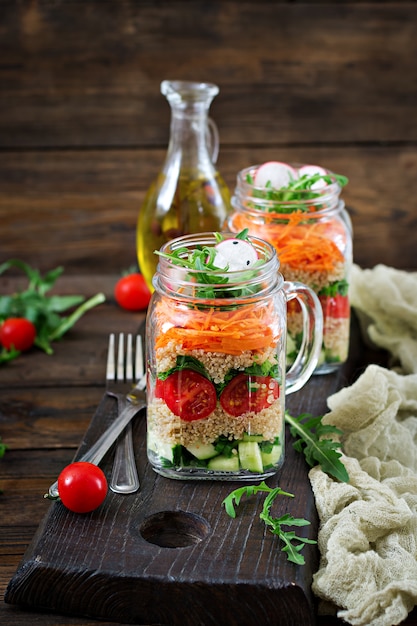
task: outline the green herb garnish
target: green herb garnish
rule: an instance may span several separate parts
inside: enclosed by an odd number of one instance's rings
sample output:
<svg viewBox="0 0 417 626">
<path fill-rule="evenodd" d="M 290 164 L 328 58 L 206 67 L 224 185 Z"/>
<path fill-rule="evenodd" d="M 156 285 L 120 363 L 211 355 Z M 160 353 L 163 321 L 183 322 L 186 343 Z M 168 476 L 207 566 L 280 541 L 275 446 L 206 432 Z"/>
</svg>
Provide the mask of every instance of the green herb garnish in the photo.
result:
<svg viewBox="0 0 417 626">
<path fill-rule="evenodd" d="M 338 295 L 344 296 L 348 296 L 349 284 L 346 279 L 342 279 L 342 280 L 334 282 L 324 287 L 320 290 L 318 295 L 323 296 L 327 296 L 334 297 Z"/>
<path fill-rule="evenodd" d="M 226 238 L 220 233 L 214 231 L 213 235 L 216 242 L 215 246 L 196 246 L 192 251 L 185 247 L 179 248 L 171 253 L 165 253 L 155 249 L 154 253 L 168 260 L 174 265 L 190 270 L 193 283 L 197 284 L 196 291 L 196 296 L 203 299 L 228 298 L 235 298 L 250 295 L 258 290 L 258 285 L 251 285 L 233 286 L 232 290 L 226 288 L 224 292 L 218 287 L 222 285 L 229 286 L 230 279 L 227 274 L 229 267 L 216 266 L 217 245 Z M 249 281 L 256 273 L 257 268 L 264 264 L 264 259 L 258 259 L 246 270 L 241 270 L 239 282 Z M 233 236 L 232 238 L 250 242 L 248 234 L 248 228 Z"/>
<path fill-rule="evenodd" d="M 190 369 L 200 374 L 209 379 L 210 378 L 205 367 L 202 362 L 194 357 L 186 355 L 179 355 L 176 359 L 176 365 L 168 370 L 159 373 L 158 378 L 162 380 L 166 380 L 170 375 L 176 371 L 181 371 L 185 369 Z"/>
<path fill-rule="evenodd" d="M 12 317 L 23 317 L 31 321 L 36 326 L 36 336 L 34 344 L 48 354 L 53 354 L 51 343 L 61 338 L 78 320 L 88 310 L 105 301 L 105 295 L 100 293 L 86 301 L 84 297 L 80 295 L 70 296 L 46 295 L 63 271 L 63 267 L 58 267 L 42 276 L 38 270 L 32 268 L 26 263 L 17 259 L 12 259 L 0 265 L 0 275 L 12 268 L 21 269 L 26 275 L 29 282 L 26 290 L 10 295 L 0 295 L 0 322 Z M 0 363 L 4 363 L 18 357 L 20 352 L 16 350 L 3 350 L 0 354 Z M 67 316 L 62 316 L 62 313 L 77 306 L 74 311 Z"/>
<path fill-rule="evenodd" d="M 343 432 L 336 427 L 331 425 L 324 425 L 322 422 L 322 416 L 314 417 L 309 414 L 302 414 L 297 417 L 292 417 L 287 411 L 285 414 L 285 421 L 289 424 L 291 435 L 297 439 L 293 444 L 294 449 L 303 453 L 307 462 L 310 467 L 319 464 L 322 470 L 328 474 L 343 482 L 349 482 L 349 476 L 344 464 L 340 461 L 341 453 L 337 450 L 341 448 L 341 443 L 331 439 L 330 435 L 339 435 Z"/>
<path fill-rule="evenodd" d="M 282 551 L 287 553 L 287 560 L 300 565 L 305 564 L 304 556 L 300 553 L 305 544 L 317 544 L 315 540 L 297 536 L 293 530 L 284 530 L 282 526 L 293 526 L 300 527 L 310 525 L 309 521 L 302 518 L 295 518 L 288 513 L 278 518 L 273 518 L 270 511 L 274 501 L 278 495 L 281 495 L 293 498 L 293 494 L 283 491 L 280 487 L 272 488 L 268 487 L 264 481 L 257 486 L 253 485 L 239 488 L 230 493 L 223 501 L 227 514 L 232 518 L 236 517 L 235 505 L 238 506 L 242 497 L 255 495 L 259 492 L 263 492 L 268 494 L 264 502 L 260 518 L 273 534 L 277 535 L 284 545 Z"/>
<path fill-rule="evenodd" d="M 319 181 L 322 180 L 330 185 L 336 182 L 340 187 L 344 187 L 348 182 L 348 177 L 334 173 L 332 175 L 316 173 L 314 174 L 305 174 L 298 178 L 291 178 L 290 182 L 284 187 L 276 189 L 268 182 L 264 189 L 260 190 L 255 188 L 252 197 L 279 203 L 279 206 L 274 206 L 268 209 L 270 212 L 289 213 L 296 211 L 310 211 L 311 207 L 302 203 L 319 198 L 322 194 L 321 190 L 317 191 L 313 190 L 312 186 Z M 247 173 L 246 182 L 253 186 L 255 185 L 253 176 Z M 254 204 L 252 208 L 264 210 L 264 207 Z M 298 203 L 291 206 L 291 202 Z"/>
<path fill-rule="evenodd" d="M 0 458 L 2 458 L 3 457 L 5 453 L 8 448 L 8 445 L 2 442 L 0 437 Z"/>
</svg>

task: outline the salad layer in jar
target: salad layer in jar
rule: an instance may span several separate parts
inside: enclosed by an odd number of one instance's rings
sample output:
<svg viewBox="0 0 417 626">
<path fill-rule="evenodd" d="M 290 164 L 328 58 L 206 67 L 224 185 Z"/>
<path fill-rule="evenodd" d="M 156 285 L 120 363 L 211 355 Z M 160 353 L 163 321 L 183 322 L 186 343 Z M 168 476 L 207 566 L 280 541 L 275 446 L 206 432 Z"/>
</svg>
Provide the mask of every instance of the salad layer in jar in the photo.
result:
<svg viewBox="0 0 417 626">
<path fill-rule="evenodd" d="M 154 285 L 156 289 L 148 316 L 148 359 L 150 366 L 148 381 L 148 457 L 155 470 L 173 478 L 222 478 L 227 479 L 265 477 L 275 473 L 283 461 L 283 389 L 285 373 L 285 298 L 277 288 L 280 278 L 276 257 L 273 263 L 264 256 L 265 243 L 261 241 L 258 248 L 248 241 L 245 232 L 225 239 L 219 234 L 210 246 L 203 242 L 191 250 L 180 247 L 162 257 Z"/>
<path fill-rule="evenodd" d="M 322 352 L 316 373 L 331 371 L 347 359 L 349 346 L 350 310 L 348 296 L 349 276 L 352 260 L 352 239 L 350 219 L 339 196 L 342 188 L 347 182 L 346 178 L 314 165 L 294 166 L 277 162 L 269 162 L 262 165 L 248 168 L 239 173 L 233 204 L 235 211 L 228 221 L 231 232 L 237 232 L 243 228 L 248 228 L 250 234 L 268 241 L 276 248 L 280 263 L 280 270 L 286 280 L 302 282 L 312 288 L 318 296 L 322 305 L 324 322 Z M 287 362 L 291 363 L 299 349 L 301 340 L 302 314 L 299 304 L 293 301 L 288 306 L 288 322 Z"/>
</svg>

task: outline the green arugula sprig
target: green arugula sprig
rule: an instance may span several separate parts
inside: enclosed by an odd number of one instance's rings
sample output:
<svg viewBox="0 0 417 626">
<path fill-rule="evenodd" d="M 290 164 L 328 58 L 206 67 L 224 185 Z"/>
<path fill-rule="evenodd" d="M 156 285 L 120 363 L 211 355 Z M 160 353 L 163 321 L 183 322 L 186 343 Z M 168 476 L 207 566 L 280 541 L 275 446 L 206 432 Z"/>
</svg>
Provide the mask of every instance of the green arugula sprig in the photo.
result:
<svg viewBox="0 0 417 626">
<path fill-rule="evenodd" d="M 303 211 L 309 211 L 310 209 L 307 205 L 297 204 L 318 198 L 322 195 L 322 191 L 316 191 L 312 189 L 313 185 L 321 180 L 330 185 L 336 182 L 341 188 L 348 184 L 348 177 L 334 173 L 332 175 L 316 173 L 314 174 L 305 174 L 298 178 L 292 178 L 286 186 L 278 189 L 273 187 L 269 181 L 263 190 L 255 189 L 253 193 L 253 197 L 273 202 L 284 203 L 278 207 L 274 206 L 269 209 L 270 212 L 290 213 L 296 210 Z M 247 174 L 246 181 L 253 186 L 255 185 L 254 179 L 251 174 Z M 285 203 L 297 202 L 295 205 Z M 263 209 L 255 205 L 254 208 Z"/>
<path fill-rule="evenodd" d="M 1 459 L 4 455 L 9 446 L 1 441 L 1 437 L 0 440 L 0 457 Z"/>
<path fill-rule="evenodd" d="M 324 472 L 334 477 L 342 482 L 349 482 L 349 476 L 344 464 L 340 461 L 341 453 L 337 450 L 341 448 L 341 443 L 332 439 L 330 435 L 340 435 L 343 431 L 332 425 L 326 425 L 322 423 L 322 416 L 313 417 L 309 414 L 302 414 L 296 418 L 285 412 L 285 420 L 289 426 L 291 434 L 296 440 L 293 444 L 295 450 L 303 453 L 307 462 L 310 467 L 319 464 Z"/>
<path fill-rule="evenodd" d="M 191 251 L 185 247 L 179 248 L 170 253 L 166 253 L 156 250 L 153 252 L 157 255 L 167 259 L 174 265 L 188 269 L 193 271 L 193 279 L 198 284 L 197 293 L 198 297 L 203 298 L 212 299 L 221 297 L 234 298 L 241 296 L 252 294 L 258 288 L 255 286 L 245 286 L 233 288 L 233 291 L 227 289 L 223 292 L 219 290 L 219 285 L 226 285 L 230 282 L 227 273 L 228 267 L 222 268 L 216 266 L 216 256 L 217 252 L 214 246 L 205 246 L 197 246 Z M 253 270 L 257 268 L 265 262 L 261 259 L 259 259 L 252 265 L 251 270 L 247 270 L 244 275 L 241 275 L 240 280 L 244 278 L 253 276 Z M 234 236 L 234 239 L 249 240 L 249 230 L 246 228 Z M 224 238 L 221 233 L 215 232 L 213 233 L 216 243 L 220 243 Z"/>
<path fill-rule="evenodd" d="M 285 514 L 278 518 L 272 517 L 271 512 L 272 505 L 277 496 L 281 495 L 293 498 L 293 494 L 283 491 L 280 487 L 270 488 L 264 481 L 257 485 L 252 485 L 239 488 L 230 493 L 223 501 L 227 514 L 232 518 L 236 517 L 235 505 L 238 506 L 242 497 L 245 496 L 249 497 L 258 493 L 263 492 L 268 494 L 264 501 L 260 518 L 274 535 L 277 535 L 284 545 L 282 551 L 287 553 L 287 560 L 299 565 L 305 564 L 304 556 L 300 552 L 306 544 L 316 544 L 316 541 L 308 538 L 297 536 L 294 530 L 284 530 L 283 526 L 293 526 L 300 527 L 310 525 L 309 521 L 302 518 L 295 518 L 289 514 Z"/>
<path fill-rule="evenodd" d="M 12 268 L 16 268 L 24 272 L 28 279 L 28 285 L 25 290 L 11 295 L 0 295 L 0 322 L 12 317 L 24 317 L 32 322 L 36 328 L 36 336 L 34 344 L 48 354 L 53 354 L 51 343 L 61 338 L 78 320 L 88 310 L 105 301 L 105 295 L 100 293 L 85 301 L 84 296 L 78 295 L 71 296 L 45 295 L 52 288 L 63 271 L 63 267 L 58 267 L 48 272 L 43 276 L 38 271 L 19 259 L 12 259 L 0 265 L 0 275 Z M 0 353 L 0 364 L 11 360 L 19 356 L 20 352 L 14 349 L 10 350 L 3 349 Z M 61 314 L 75 307 L 78 307 L 66 316 Z"/>
</svg>

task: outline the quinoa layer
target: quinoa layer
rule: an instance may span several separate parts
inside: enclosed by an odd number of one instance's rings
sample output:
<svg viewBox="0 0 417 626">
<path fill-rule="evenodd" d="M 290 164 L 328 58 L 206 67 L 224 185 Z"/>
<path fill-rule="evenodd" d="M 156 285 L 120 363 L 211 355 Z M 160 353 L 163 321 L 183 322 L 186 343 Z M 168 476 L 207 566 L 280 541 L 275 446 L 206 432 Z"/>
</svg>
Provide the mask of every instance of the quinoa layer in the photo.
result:
<svg viewBox="0 0 417 626">
<path fill-rule="evenodd" d="M 215 409 L 207 418 L 189 422 L 182 420 L 171 411 L 162 399 L 156 398 L 148 404 L 147 411 L 148 427 L 156 437 L 162 441 L 171 445 L 180 444 L 186 446 L 194 442 L 212 443 L 220 436 L 226 436 L 233 440 L 242 438 L 245 432 L 263 436 L 264 440 L 273 440 L 282 433 L 283 422 L 281 400 L 271 397 L 271 405 L 258 412 L 250 412 L 238 417 L 231 416 L 225 412 L 218 401 Z M 199 350 L 185 351 L 179 343 L 171 342 L 166 346 L 156 351 L 157 374 L 165 372 L 175 366 L 177 357 L 185 355 L 193 357 L 203 364 L 211 380 L 217 384 L 222 383 L 230 370 L 242 370 L 254 364 L 262 364 L 268 360 L 272 365 L 278 364 L 276 346 L 272 346 L 262 351 L 244 351 L 237 356 Z"/>
<path fill-rule="evenodd" d="M 281 263 L 280 270 L 287 281 L 298 281 L 303 283 L 312 288 L 314 291 L 319 292 L 324 287 L 334 282 L 342 280 L 346 277 L 346 266 L 344 262 L 339 262 L 334 266 L 333 270 L 328 272 L 320 271 L 307 271 L 304 269 L 297 269 L 287 264 Z"/>
<path fill-rule="evenodd" d="M 323 333 L 323 343 L 327 358 L 336 359 L 342 362 L 346 360 L 348 355 L 350 328 L 350 318 L 333 318 L 329 317 L 325 322 Z"/>
<path fill-rule="evenodd" d="M 202 350 L 185 351 L 180 344 L 171 341 L 167 346 L 156 351 L 157 374 L 167 371 L 176 365 L 176 357 L 185 355 L 193 357 L 202 363 L 212 381 L 217 384 L 223 382 L 226 375 L 231 369 L 239 370 L 243 370 L 255 363 L 262 364 L 267 361 L 274 365 L 277 363 L 276 347 L 271 347 L 265 350 L 257 352 L 251 351 L 244 351 L 238 356 L 228 355 L 223 353 L 209 352 Z"/>
<path fill-rule="evenodd" d="M 221 435 L 225 436 L 232 440 L 240 440 L 245 433 L 262 435 L 265 440 L 274 440 L 276 436 L 281 436 L 283 422 L 281 404 L 279 398 L 271 406 L 256 413 L 251 412 L 239 417 L 233 417 L 224 412 L 219 403 L 214 411 L 208 418 L 189 422 L 184 421 L 170 411 L 167 405 L 160 399 L 156 399 L 148 405 L 147 412 L 148 428 L 159 440 L 172 445 L 180 444 L 186 446 L 196 442 L 207 443 L 212 443 Z"/>
</svg>

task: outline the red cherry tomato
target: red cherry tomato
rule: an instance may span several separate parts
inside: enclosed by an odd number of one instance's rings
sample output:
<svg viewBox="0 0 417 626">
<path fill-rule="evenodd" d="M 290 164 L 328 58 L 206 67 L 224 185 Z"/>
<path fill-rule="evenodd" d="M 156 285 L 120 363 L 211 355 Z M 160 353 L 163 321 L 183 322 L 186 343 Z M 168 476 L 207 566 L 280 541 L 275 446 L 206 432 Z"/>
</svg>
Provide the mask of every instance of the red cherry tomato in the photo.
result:
<svg viewBox="0 0 417 626">
<path fill-rule="evenodd" d="M 320 301 L 322 305 L 324 319 L 331 318 L 348 318 L 350 313 L 349 299 L 348 296 L 337 295 L 335 296 L 319 296 Z"/>
<path fill-rule="evenodd" d="M 142 275 L 138 273 L 133 273 L 119 279 L 115 286 L 114 295 L 119 306 L 130 311 L 140 311 L 146 309 L 149 303 L 151 297 L 151 293 Z"/>
<path fill-rule="evenodd" d="M 102 470 L 97 466 L 91 463 L 83 462 L 74 462 L 63 469 L 58 478 L 58 491 L 60 499 L 66 508 L 76 513 L 86 513 L 94 510 L 102 504 L 106 496 L 108 488 L 107 480 Z"/>
<path fill-rule="evenodd" d="M 256 413 L 269 406 L 279 397 L 279 387 L 278 383 L 274 378 L 267 376 L 260 376 L 250 375 L 242 373 L 234 377 L 228 384 L 223 391 L 220 397 L 220 404 L 225 412 L 235 417 L 250 412 Z"/>
<path fill-rule="evenodd" d="M 0 344 L 9 351 L 13 347 L 19 351 L 26 351 L 33 345 L 36 335 L 36 328 L 32 322 L 24 318 L 9 318 L 2 323 L 0 327 Z"/>
<path fill-rule="evenodd" d="M 163 381 L 158 381 L 155 392 L 157 396 L 164 400 L 168 407 L 172 412 L 183 420 L 189 422 L 205 418 L 213 412 L 216 406 L 217 400 L 216 391 L 214 386 L 207 378 L 191 369 L 184 369 L 176 371 L 171 374 Z"/>
</svg>

